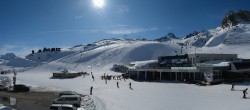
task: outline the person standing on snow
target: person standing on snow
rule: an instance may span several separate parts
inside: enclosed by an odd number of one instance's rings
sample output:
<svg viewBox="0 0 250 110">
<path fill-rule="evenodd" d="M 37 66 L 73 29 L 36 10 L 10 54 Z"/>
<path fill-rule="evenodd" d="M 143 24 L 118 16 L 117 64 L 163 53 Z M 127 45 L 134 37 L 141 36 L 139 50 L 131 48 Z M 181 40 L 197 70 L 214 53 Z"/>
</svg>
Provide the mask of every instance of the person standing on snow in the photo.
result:
<svg viewBox="0 0 250 110">
<path fill-rule="evenodd" d="M 129 84 L 129 88 L 132 89 L 131 85 L 131 81 Z"/>
<path fill-rule="evenodd" d="M 235 85 L 235 83 L 233 81 L 231 89 L 233 92 Z"/>
<path fill-rule="evenodd" d="M 243 98 L 246 98 L 246 94 L 249 94 L 247 92 L 248 88 L 247 87 L 244 91 L 243 89 Z"/>
<path fill-rule="evenodd" d="M 117 80 L 117 88 L 119 88 L 119 82 Z"/>
<path fill-rule="evenodd" d="M 92 95 L 93 86 L 91 86 L 90 91 L 90 95 Z"/>
<path fill-rule="evenodd" d="M 13 85 L 16 85 L 16 75 L 14 75 L 13 78 Z"/>
<path fill-rule="evenodd" d="M 94 82 L 94 75 L 92 73 L 92 78 Z"/>
</svg>

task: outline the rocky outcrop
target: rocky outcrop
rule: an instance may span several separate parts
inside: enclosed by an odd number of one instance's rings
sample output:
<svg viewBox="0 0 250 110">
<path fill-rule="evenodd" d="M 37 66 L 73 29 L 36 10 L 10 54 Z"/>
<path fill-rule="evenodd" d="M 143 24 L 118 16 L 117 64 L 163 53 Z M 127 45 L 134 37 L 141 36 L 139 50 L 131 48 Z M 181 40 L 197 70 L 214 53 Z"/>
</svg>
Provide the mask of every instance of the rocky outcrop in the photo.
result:
<svg viewBox="0 0 250 110">
<path fill-rule="evenodd" d="M 238 10 L 240 11 L 229 11 L 225 16 L 222 22 L 221 27 L 224 28 L 235 26 L 239 23 L 242 22 L 250 22 L 250 12 L 248 11 L 242 10 Z"/>
<path fill-rule="evenodd" d="M 165 36 L 154 40 L 162 42 L 171 40 L 172 39 L 177 39 L 177 37 L 172 33 L 170 32 Z"/>
</svg>

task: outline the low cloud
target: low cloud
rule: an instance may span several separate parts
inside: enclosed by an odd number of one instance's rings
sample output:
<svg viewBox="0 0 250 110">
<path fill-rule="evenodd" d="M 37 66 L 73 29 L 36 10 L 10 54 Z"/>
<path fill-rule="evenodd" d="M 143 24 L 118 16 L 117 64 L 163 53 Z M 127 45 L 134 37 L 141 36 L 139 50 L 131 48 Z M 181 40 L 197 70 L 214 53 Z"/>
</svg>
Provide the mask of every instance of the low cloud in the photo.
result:
<svg viewBox="0 0 250 110">
<path fill-rule="evenodd" d="M 0 51 L 0 55 L 1 55 L 8 53 L 12 53 L 10 52 L 14 53 L 13 52 L 12 50 L 17 47 L 13 45 L 3 45 L 5 46 L 1 46 Z"/>
<path fill-rule="evenodd" d="M 80 19 L 84 16 L 75 16 L 75 19 Z"/>
<path fill-rule="evenodd" d="M 43 33 L 55 33 L 70 32 L 82 32 L 93 33 L 100 32 L 108 34 L 116 35 L 123 34 L 131 34 L 144 32 L 151 31 L 155 31 L 159 29 L 155 27 L 151 28 L 142 28 L 134 26 L 126 25 L 117 25 L 113 26 L 109 26 L 105 27 L 105 30 L 104 27 L 99 27 L 99 29 L 94 29 L 78 30 L 65 30 L 51 31 L 47 31 Z"/>
<path fill-rule="evenodd" d="M 131 34 L 143 32 L 152 31 L 154 31 L 158 29 L 156 27 L 152 28 L 140 28 L 138 27 L 130 26 L 124 25 L 126 26 L 122 26 L 114 27 L 113 29 L 106 31 L 104 31 L 108 34 Z"/>
<path fill-rule="evenodd" d="M 129 11 L 128 6 L 124 5 L 120 5 L 116 7 L 118 8 L 116 10 L 118 14 L 123 14 L 128 12 Z"/>
<path fill-rule="evenodd" d="M 95 29 L 91 30 L 92 29 L 88 30 L 64 30 L 50 31 L 46 31 L 42 33 L 56 33 L 69 32 L 99 32 L 104 30 L 93 30 Z"/>
</svg>

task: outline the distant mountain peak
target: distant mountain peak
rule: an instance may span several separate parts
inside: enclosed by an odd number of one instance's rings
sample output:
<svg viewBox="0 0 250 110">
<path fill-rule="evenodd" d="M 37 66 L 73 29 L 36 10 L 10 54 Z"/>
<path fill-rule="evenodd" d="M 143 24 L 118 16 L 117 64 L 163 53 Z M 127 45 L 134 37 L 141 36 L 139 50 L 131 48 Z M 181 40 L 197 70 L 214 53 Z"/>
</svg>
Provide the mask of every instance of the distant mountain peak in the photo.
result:
<svg viewBox="0 0 250 110">
<path fill-rule="evenodd" d="M 9 60 L 13 59 L 17 56 L 13 53 L 7 53 L 4 55 L 0 55 L 0 59 Z"/>
<path fill-rule="evenodd" d="M 172 39 L 177 39 L 177 37 L 173 34 L 175 33 L 169 32 L 167 35 L 160 38 L 156 39 L 156 41 L 162 41 L 160 42 L 164 41 L 168 41 Z"/>
<path fill-rule="evenodd" d="M 189 38 L 196 35 L 200 33 L 201 32 L 196 31 L 192 31 L 194 32 L 188 34 L 188 35 L 185 36 L 185 39 Z"/>
<path fill-rule="evenodd" d="M 173 34 L 175 33 L 170 32 L 164 37 L 175 38 L 177 37 Z"/>
<path fill-rule="evenodd" d="M 228 11 L 223 19 L 221 26 L 223 28 L 231 27 L 236 25 L 241 22 L 250 22 L 250 12 L 245 10 L 240 10 L 238 11 Z"/>
</svg>

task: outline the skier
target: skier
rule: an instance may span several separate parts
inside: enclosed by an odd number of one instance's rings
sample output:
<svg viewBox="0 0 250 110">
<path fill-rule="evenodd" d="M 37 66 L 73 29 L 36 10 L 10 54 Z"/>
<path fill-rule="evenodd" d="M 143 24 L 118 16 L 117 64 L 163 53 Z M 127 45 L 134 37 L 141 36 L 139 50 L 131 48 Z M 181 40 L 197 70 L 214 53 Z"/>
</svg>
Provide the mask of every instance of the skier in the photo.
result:
<svg viewBox="0 0 250 110">
<path fill-rule="evenodd" d="M 117 80 L 117 88 L 119 88 L 119 82 Z"/>
<path fill-rule="evenodd" d="M 17 75 L 16 71 L 14 70 L 16 69 L 13 69 L 14 75 L 15 77 Z"/>
<path fill-rule="evenodd" d="M 246 98 L 246 94 L 249 94 L 247 92 L 248 88 L 247 87 L 244 91 L 243 89 L 243 98 Z"/>
<path fill-rule="evenodd" d="M 92 95 L 93 86 L 91 86 L 90 91 L 90 95 Z"/>
<path fill-rule="evenodd" d="M 94 82 L 94 77 L 92 73 L 92 78 Z"/>
<path fill-rule="evenodd" d="M 131 85 L 131 81 L 129 84 L 129 88 L 132 89 Z"/>
<path fill-rule="evenodd" d="M 83 77 L 84 78 L 85 78 L 85 74 L 82 70 L 83 75 L 82 73 Z"/>
<path fill-rule="evenodd" d="M 235 83 L 233 81 L 231 89 L 233 92 L 235 85 Z"/>
<path fill-rule="evenodd" d="M 14 75 L 13 78 L 13 85 L 17 84 L 16 83 L 16 75 Z"/>
</svg>

